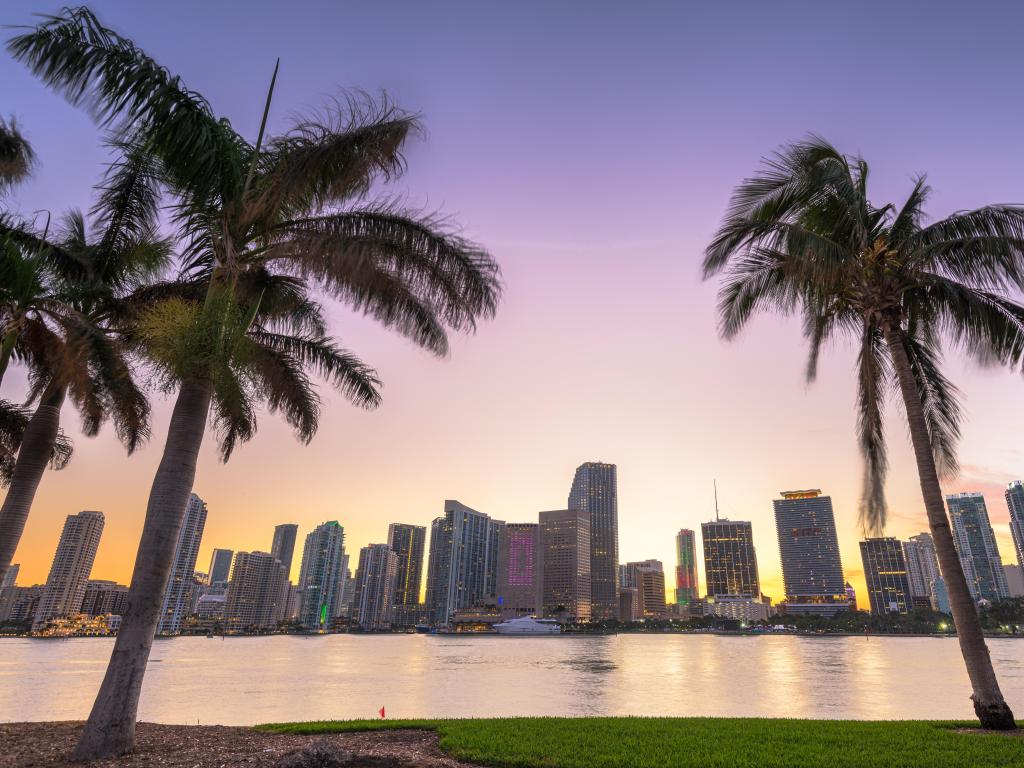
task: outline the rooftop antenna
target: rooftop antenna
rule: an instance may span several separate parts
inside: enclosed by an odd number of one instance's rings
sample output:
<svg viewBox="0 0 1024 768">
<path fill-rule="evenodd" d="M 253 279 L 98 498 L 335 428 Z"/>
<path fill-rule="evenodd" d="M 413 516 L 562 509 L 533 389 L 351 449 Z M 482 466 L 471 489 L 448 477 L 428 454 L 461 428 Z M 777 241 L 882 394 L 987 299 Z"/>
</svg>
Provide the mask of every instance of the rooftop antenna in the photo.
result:
<svg viewBox="0 0 1024 768">
<path fill-rule="evenodd" d="M 717 493 L 717 482 L 715 478 L 713 481 L 715 506 L 716 522 L 720 521 L 719 514 L 719 509 Z"/>
</svg>

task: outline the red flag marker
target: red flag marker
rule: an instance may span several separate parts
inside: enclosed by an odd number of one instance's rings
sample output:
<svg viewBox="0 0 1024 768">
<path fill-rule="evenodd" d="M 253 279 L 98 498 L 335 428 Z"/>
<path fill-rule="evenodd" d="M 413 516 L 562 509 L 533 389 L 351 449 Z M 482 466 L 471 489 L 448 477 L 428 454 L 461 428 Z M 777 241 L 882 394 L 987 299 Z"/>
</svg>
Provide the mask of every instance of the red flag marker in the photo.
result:
<svg viewBox="0 0 1024 768">
<path fill-rule="evenodd" d="M 385 717 L 385 707 L 382 706 L 379 711 L 379 714 L 382 719 L 386 718 Z"/>
</svg>

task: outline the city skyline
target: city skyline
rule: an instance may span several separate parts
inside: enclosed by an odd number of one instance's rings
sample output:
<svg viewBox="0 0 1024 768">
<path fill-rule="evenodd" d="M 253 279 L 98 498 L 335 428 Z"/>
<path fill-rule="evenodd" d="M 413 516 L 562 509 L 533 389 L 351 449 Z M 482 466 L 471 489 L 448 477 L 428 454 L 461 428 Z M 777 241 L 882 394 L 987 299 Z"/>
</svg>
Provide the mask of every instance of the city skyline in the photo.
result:
<svg viewBox="0 0 1024 768">
<path fill-rule="evenodd" d="M 440 364 L 346 310 L 332 310 L 331 327 L 380 370 L 387 384 L 380 412 L 363 415 L 327 394 L 324 426 L 308 448 L 293 442 L 285 423 L 263 419 L 258 437 L 221 467 L 212 444 L 204 448 L 195 489 L 220 513 L 208 525 L 201 563 L 214 546 L 263 552 L 268 529 L 288 518 L 306 531 L 324 519 L 341 518 L 353 543 L 381 541 L 380 518 L 428 526 L 440 499 L 455 496 L 499 519 L 513 521 L 564 504 L 566 474 L 585 456 L 607 457 L 619 464 L 619 562 L 655 557 L 673 563 L 673 532 L 711 519 L 710 477 L 721 482 L 724 515 L 753 522 L 764 592 L 781 597 L 781 575 L 767 502 L 780 487 L 821 486 L 833 496 L 845 576 L 864 595 L 856 525 L 861 469 L 854 435 L 853 350 L 827 354 L 816 387 L 806 389 L 795 323 L 764 318 L 734 345 L 721 344 L 715 333 L 715 286 L 699 282 L 700 250 L 721 218 L 732 186 L 778 145 L 814 130 L 873 161 L 873 195 L 882 203 L 909 189 L 909 175 L 926 171 L 935 189 L 933 215 L 1017 198 L 1020 104 L 995 96 L 982 141 L 964 142 L 966 123 L 944 113 L 936 90 L 970 83 L 981 100 L 995 93 L 985 71 L 1013 69 L 1012 23 L 979 13 L 963 19 L 936 8 L 937 28 L 926 44 L 963 57 L 938 56 L 927 78 L 898 43 L 918 28 L 913 9 L 891 9 L 883 37 L 894 58 L 858 64 L 869 14 L 850 20 L 837 8 L 819 8 L 835 67 L 825 74 L 784 55 L 776 71 L 799 86 L 780 95 L 750 91 L 751 72 L 697 30 L 729 28 L 737 46 L 750 45 L 755 33 L 774 35 L 783 48 L 817 51 L 827 43 L 783 26 L 768 8 L 749 10 L 749 24 L 734 30 L 725 9 L 660 9 L 642 21 L 615 10 L 587 36 L 566 34 L 575 22 L 565 9 L 528 10 L 467 9 L 461 31 L 438 26 L 426 9 L 410 9 L 409 30 L 393 30 L 401 56 L 382 55 L 380 9 L 327 10 L 322 28 L 310 29 L 272 8 L 234 60 L 252 78 L 221 72 L 215 36 L 235 22 L 228 9 L 204 7 L 205 28 L 194 30 L 186 10 L 141 5 L 98 9 L 104 19 L 132 34 L 251 137 L 255 134 L 274 56 L 283 58 L 271 128 L 284 126 L 290 109 L 317 103 L 337 85 L 387 90 L 398 104 L 424 115 L 428 136 L 412 146 L 411 172 L 398 186 L 414 203 L 452 213 L 501 260 L 508 291 L 496 320 L 454 344 L 452 360 Z M 17 556 L 24 584 L 43 581 L 63 517 L 84 508 L 105 510 L 108 525 L 96 559 L 96 576 L 128 581 L 160 440 L 127 459 L 109 429 L 88 441 L 69 415 L 66 428 L 78 448 L 69 468 L 45 476 Z M 87 208 L 105 156 L 94 125 L 6 58 L 0 74 L 41 162 L 34 177 L 10 199 L 16 210 Z M 968 412 L 960 454 L 965 473 L 943 491 L 984 490 L 1003 559 L 1013 561 L 1002 492 L 1024 469 L 1015 436 L 1024 428 L 1024 416 L 1000 406 L 1021 394 L 1020 378 L 1008 372 L 978 371 L 954 355 L 946 372 L 963 391 Z M 901 423 L 892 421 L 889 535 L 905 538 L 926 528 L 918 484 Z M 634 131 L 678 124 L 660 146 L 640 140 L 635 156 L 594 167 L 595 151 Z M 607 83 L 634 87 L 633 114 L 607 113 Z M 848 104 L 870 99 L 879 111 L 916 119 L 879 125 L 872 114 L 850 114 Z M 871 83 L 901 75 L 915 84 L 914 95 L 876 92 Z M 25 390 L 23 372 L 12 367 L 0 396 L 17 401 Z M 8 5 L 10 24 L 30 23 L 34 5 L 18 0 Z M 170 404 L 155 396 L 153 435 L 164 435 Z M 425 28 L 443 42 L 437 55 L 421 56 Z M 645 191 L 643 207 L 608 192 L 636 187 Z M 598 116 L 584 140 L 571 130 L 582 116 Z M 716 105 L 701 122 L 688 119 L 694 102 Z M 668 95 L 655 85 L 669 71 L 680 87 Z M 515 361 L 534 360 L 545 376 L 528 376 Z M 743 130 L 751 114 L 766 115 L 762 131 Z M 626 350 L 626 365 L 608 365 L 612 348 Z M 520 40 L 530 39 L 535 55 L 522 62 Z M 635 396 L 636 371 L 645 371 L 644 395 Z M 844 92 L 821 86 L 846 74 Z M 745 97 L 723 104 L 719 92 L 741 92 Z M 713 89 L 704 74 L 710 67 L 720 72 Z M 548 114 L 544 127 L 523 116 Z M 507 182 L 483 195 L 497 177 Z M 467 70 L 464 55 L 481 63 Z M 437 440 L 454 429 L 458 440 Z"/>
</svg>

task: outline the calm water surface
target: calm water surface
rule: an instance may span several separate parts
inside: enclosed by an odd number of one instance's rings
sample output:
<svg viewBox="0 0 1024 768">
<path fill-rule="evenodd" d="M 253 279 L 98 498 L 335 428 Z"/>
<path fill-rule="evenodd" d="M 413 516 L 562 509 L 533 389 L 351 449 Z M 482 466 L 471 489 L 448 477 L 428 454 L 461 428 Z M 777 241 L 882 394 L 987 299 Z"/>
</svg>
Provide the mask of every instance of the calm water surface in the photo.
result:
<svg viewBox="0 0 1024 768">
<path fill-rule="evenodd" d="M 166 723 L 245 724 L 274 721 L 372 717 L 384 705 L 389 717 L 448 717 L 522 715 L 594 716 L 599 715 L 757 716 L 872 719 L 903 718 L 971 718 L 968 681 L 954 638 L 839 638 L 630 635 L 589 637 L 521 638 L 399 635 L 333 635 L 320 637 L 178 638 L 156 641 L 139 710 L 141 719 Z M 85 719 L 114 642 L 106 639 L 36 640 L 0 639 L 0 721 Z M 1016 711 L 1024 712 L 1024 640 L 988 641 L 1005 695 Z"/>
</svg>

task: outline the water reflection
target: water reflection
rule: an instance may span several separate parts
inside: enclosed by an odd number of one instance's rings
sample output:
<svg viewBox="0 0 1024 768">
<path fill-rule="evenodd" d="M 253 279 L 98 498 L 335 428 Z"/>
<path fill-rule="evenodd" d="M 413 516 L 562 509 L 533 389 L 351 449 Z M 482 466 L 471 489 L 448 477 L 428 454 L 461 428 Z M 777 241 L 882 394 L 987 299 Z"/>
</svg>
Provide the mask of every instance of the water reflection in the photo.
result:
<svg viewBox="0 0 1024 768">
<path fill-rule="evenodd" d="M 372 717 L 384 705 L 389 717 L 449 717 L 519 715 L 640 715 L 883 718 L 971 718 L 968 684 L 955 639 L 743 637 L 653 635 L 541 638 L 337 635 L 333 636 L 162 640 L 156 644 L 139 712 L 143 720 L 237 724 L 285 720 Z M 0 720 L 53 720 L 85 718 L 113 644 L 103 639 L 51 641 L 6 638 L 0 644 Z M 1003 690 L 1012 705 L 1024 711 L 1024 641 L 992 639 L 989 644 Z"/>
</svg>

